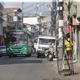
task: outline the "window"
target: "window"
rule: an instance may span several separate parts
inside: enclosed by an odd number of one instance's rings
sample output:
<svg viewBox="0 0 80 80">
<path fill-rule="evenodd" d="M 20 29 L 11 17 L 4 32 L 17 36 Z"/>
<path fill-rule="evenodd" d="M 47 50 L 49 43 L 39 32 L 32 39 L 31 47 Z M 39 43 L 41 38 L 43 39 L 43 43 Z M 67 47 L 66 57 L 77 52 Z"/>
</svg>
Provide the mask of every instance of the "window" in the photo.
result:
<svg viewBox="0 0 80 80">
<path fill-rule="evenodd" d="M 39 44 L 51 45 L 49 44 L 54 43 L 55 43 L 55 39 L 51 39 L 41 38 L 39 40 Z"/>
</svg>

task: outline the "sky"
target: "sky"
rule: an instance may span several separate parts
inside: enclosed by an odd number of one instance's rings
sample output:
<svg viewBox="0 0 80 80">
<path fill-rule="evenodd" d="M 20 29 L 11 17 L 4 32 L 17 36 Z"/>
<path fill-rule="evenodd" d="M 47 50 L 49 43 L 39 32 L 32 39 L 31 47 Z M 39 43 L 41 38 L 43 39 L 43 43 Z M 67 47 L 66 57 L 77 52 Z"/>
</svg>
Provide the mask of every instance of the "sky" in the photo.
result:
<svg viewBox="0 0 80 80">
<path fill-rule="evenodd" d="M 47 2 L 56 1 L 54 0 L 0 0 L 1 3 L 1 1 L 6 2 Z M 80 2 L 80 0 L 69 0 L 72 1 Z"/>
<path fill-rule="evenodd" d="M 50 15 L 52 14 L 50 13 L 49 6 L 51 4 L 52 0 L 0 0 L 0 1 L 3 1 L 4 2 L 4 8 L 7 8 L 8 7 L 8 8 L 22 8 L 22 2 L 24 2 L 23 9 L 22 10 L 23 10 L 23 14 L 24 16 L 35 16 L 36 15 L 36 16 L 42 14 L 42 15 L 49 16 L 48 19 L 50 21 Z M 37 5 L 38 5 L 38 8 L 37 8 Z M 50 22 L 48 24 L 50 24 Z M 38 14 L 36 15 L 36 14 Z"/>
<path fill-rule="evenodd" d="M 39 14 L 37 13 L 41 14 L 46 15 L 44 14 L 48 15 L 49 14 L 50 16 L 49 5 L 51 5 L 51 2 L 33 2 L 35 3 L 31 2 L 24 2 L 23 4 L 19 2 L 8 2 L 6 3 L 5 1 L 4 6 L 4 8 L 21 8 L 22 9 L 24 14 L 27 15 L 33 15 L 31 14 L 35 15 L 36 13 Z M 38 7 L 37 8 L 37 6 L 38 6 Z"/>
<path fill-rule="evenodd" d="M 51 2 L 53 0 L 0 0 L 0 1 L 7 2 Z"/>
</svg>

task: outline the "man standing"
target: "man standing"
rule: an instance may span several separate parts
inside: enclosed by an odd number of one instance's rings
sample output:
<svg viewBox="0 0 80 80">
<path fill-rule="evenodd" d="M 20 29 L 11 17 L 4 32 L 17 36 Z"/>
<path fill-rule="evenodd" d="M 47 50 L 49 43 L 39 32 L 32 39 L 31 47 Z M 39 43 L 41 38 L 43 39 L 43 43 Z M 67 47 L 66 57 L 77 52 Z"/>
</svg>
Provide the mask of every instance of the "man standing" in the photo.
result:
<svg viewBox="0 0 80 80">
<path fill-rule="evenodd" d="M 64 42 L 65 50 L 66 52 L 65 57 L 67 61 L 67 64 L 69 68 L 71 73 L 74 72 L 73 67 L 73 43 L 70 38 L 70 34 L 68 32 L 66 35 L 66 38 Z"/>
</svg>

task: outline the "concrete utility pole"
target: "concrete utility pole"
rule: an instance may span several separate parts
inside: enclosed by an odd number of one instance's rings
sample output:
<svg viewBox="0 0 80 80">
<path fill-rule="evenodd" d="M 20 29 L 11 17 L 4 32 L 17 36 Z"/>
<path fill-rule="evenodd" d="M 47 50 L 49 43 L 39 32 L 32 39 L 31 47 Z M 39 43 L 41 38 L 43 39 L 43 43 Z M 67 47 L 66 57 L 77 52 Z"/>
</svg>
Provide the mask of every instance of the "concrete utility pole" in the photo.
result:
<svg viewBox="0 0 80 80">
<path fill-rule="evenodd" d="M 59 46 L 62 46 L 63 50 L 63 54 L 64 52 L 64 39 L 63 35 L 64 37 L 63 26 L 64 26 L 63 21 L 63 0 L 58 0 L 57 3 L 57 9 L 58 21 L 58 34 L 59 36 L 58 37 L 60 41 L 59 42 Z"/>
<path fill-rule="evenodd" d="M 59 0 L 54 0 L 52 4 L 53 4 L 53 7 L 52 7 L 52 16 L 51 17 L 52 17 L 52 24 L 55 29 L 55 37 L 56 37 L 56 43 L 55 43 L 55 53 L 57 58 L 57 67 L 58 67 L 58 72 L 60 73 L 61 70 L 60 61 L 62 59 L 62 55 L 65 52 L 63 51 L 64 49 L 63 49 L 63 36 L 62 36 L 63 35 L 63 31 L 62 28 L 63 28 L 62 21 L 63 21 L 63 11 L 62 11 L 63 9 L 62 8 L 63 8 L 63 3 L 62 2 L 59 2 Z M 58 42 L 61 48 L 58 48 Z M 53 19 L 54 16 L 54 19 Z M 54 11 L 56 11 L 54 12 Z M 60 53 L 60 52 L 62 52 Z M 60 22 L 59 21 L 60 21 Z M 63 50 L 62 49 L 63 49 Z"/>
<path fill-rule="evenodd" d="M 24 2 L 22 2 L 22 23 L 22 27 L 24 27 L 23 20 L 24 15 L 23 12 L 24 7 L 23 6 L 24 6 Z"/>
<path fill-rule="evenodd" d="M 52 17 L 52 20 L 53 24 L 51 25 L 55 25 L 52 27 L 55 27 L 55 32 L 56 42 L 56 51 L 55 52 L 58 58 L 57 59 L 58 72 L 61 70 L 60 67 L 59 59 L 62 59 L 62 57 L 64 53 L 64 40 L 63 35 L 64 37 L 63 33 L 64 35 L 63 30 L 63 0 L 54 0 L 53 3 L 53 7 L 54 7 L 52 11 L 52 14 L 54 11 L 54 15 L 53 13 L 51 17 Z M 60 46 L 61 47 L 61 51 L 62 51 L 60 54 L 60 50 L 58 54 L 58 47 L 57 46 Z M 59 42 L 59 45 L 58 44 Z"/>
<path fill-rule="evenodd" d="M 57 59 L 58 72 L 62 71 L 61 70 L 60 65 L 60 61 L 58 61 L 62 59 L 63 61 L 62 57 L 63 59 L 64 49 L 64 39 L 63 35 L 64 37 L 63 26 L 63 0 L 55 0 L 56 4 L 56 29 L 55 34 L 56 38 L 56 54 L 58 58 Z M 57 46 L 60 46 L 59 50 L 60 50 L 58 54 L 58 47 Z M 59 42 L 59 45 L 58 44 Z M 61 51 L 61 52 L 60 53 L 60 51 Z"/>
<path fill-rule="evenodd" d="M 56 36 L 60 39 L 63 38 L 63 25 L 64 27 L 63 22 L 63 0 L 56 0 L 54 1 L 53 2 L 53 7 L 55 8 L 52 8 L 52 16 L 51 14 L 52 20 L 52 25 L 56 26 L 55 27 L 55 31 L 56 29 L 57 34 L 54 35 Z M 56 19 L 53 19 L 53 15 L 54 17 Z M 54 12 L 56 13 L 53 13 Z M 62 44 L 63 46 L 63 43 Z"/>
</svg>

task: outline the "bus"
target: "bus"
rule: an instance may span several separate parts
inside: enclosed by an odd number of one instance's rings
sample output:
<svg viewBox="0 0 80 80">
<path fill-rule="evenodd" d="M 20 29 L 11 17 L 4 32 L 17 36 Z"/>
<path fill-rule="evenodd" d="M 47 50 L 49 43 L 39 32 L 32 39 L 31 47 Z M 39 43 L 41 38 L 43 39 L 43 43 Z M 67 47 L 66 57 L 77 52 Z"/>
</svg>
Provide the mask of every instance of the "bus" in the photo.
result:
<svg viewBox="0 0 80 80">
<path fill-rule="evenodd" d="M 32 35 L 28 32 L 26 30 L 26 32 L 23 30 L 15 29 L 17 30 L 8 30 L 7 35 L 6 41 L 7 43 L 6 48 L 7 46 L 7 50 L 6 50 L 9 57 L 22 55 L 27 56 L 31 56 L 32 50 Z"/>
</svg>

